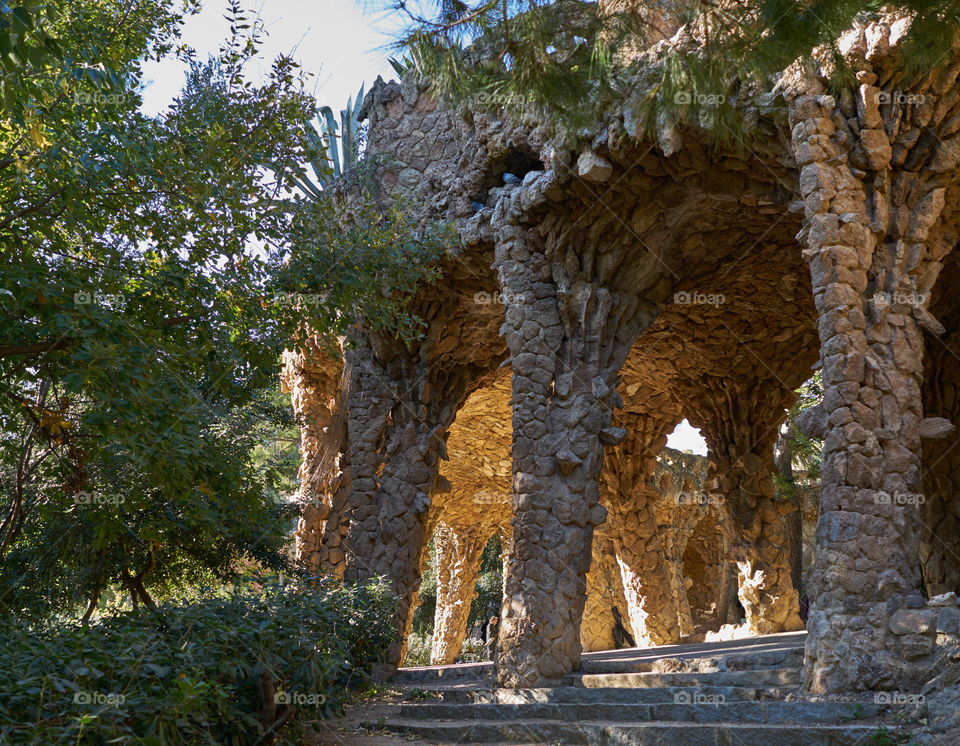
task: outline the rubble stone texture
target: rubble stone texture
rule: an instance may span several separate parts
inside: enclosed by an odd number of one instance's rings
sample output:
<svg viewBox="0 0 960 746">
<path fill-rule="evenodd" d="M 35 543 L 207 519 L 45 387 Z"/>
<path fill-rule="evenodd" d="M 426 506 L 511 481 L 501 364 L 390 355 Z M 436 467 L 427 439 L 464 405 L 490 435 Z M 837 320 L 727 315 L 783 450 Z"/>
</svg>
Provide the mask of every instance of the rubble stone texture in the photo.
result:
<svg viewBox="0 0 960 746">
<path fill-rule="evenodd" d="M 437 579 L 437 599 L 431 655 L 431 664 L 438 665 L 454 663 L 460 655 L 466 631 L 471 602 L 475 596 L 474 588 L 479 574 L 483 551 L 492 534 L 483 527 L 471 526 L 459 526 L 455 528 L 441 522 L 433 533 Z"/>
<path fill-rule="evenodd" d="M 609 450 L 606 475 L 609 483 L 609 522 L 615 534 L 616 558 L 619 565 L 633 635 L 638 644 L 655 645 L 677 643 L 680 638 L 677 586 L 667 558 L 665 542 L 659 533 L 655 511 L 656 492 L 646 486 L 647 477 L 653 474 L 652 462 L 665 443 L 664 427 L 645 429 L 643 425 L 652 423 L 650 419 L 630 421 L 621 418 L 620 422 L 629 434 L 623 444 Z"/>
<path fill-rule="evenodd" d="M 804 684 L 815 692 L 917 688 L 954 631 L 937 631 L 939 615 L 924 598 L 960 588 L 957 417 L 960 381 L 956 288 L 960 146 L 960 62 L 951 58 L 912 84 L 897 67 L 897 48 L 908 20 L 881 16 L 849 31 L 839 44 L 858 81 L 835 98 L 827 94 L 829 66 L 816 77 L 792 67 L 761 107 L 740 103 L 757 136 L 746 148 L 708 148 L 704 132 L 663 120 L 649 138 L 639 115 L 645 87 L 632 86 L 592 126 L 567 136 L 543 118 L 439 101 L 413 81 L 375 83 L 360 111 L 369 123 L 368 153 L 384 156 L 379 182 L 385 193 L 414 198 L 424 211 L 456 224 L 461 240 L 441 263 L 442 280 L 414 297 L 412 309 L 425 321 L 425 338 L 409 346 L 368 333 L 335 364 L 312 345 L 286 354 L 283 378 L 303 430 L 298 556 L 306 566 L 351 580 L 386 575 L 400 600 L 397 629 L 408 631 L 430 534 L 437 537 L 440 585 L 434 660 L 450 661 L 461 642 L 483 539 L 502 531 L 506 556 L 498 676 L 503 686 L 544 685 L 576 670 L 581 650 L 611 645 L 614 606 L 641 644 L 661 644 L 738 619 L 737 597 L 753 633 L 798 629 L 799 505 L 776 498 L 773 448 L 794 391 L 819 366 L 826 390 L 823 405 L 803 416 L 803 430 L 824 440 L 821 492 L 806 591 L 811 600 Z M 684 477 L 665 485 L 662 454 L 666 436 L 685 417 L 707 439 L 709 470 L 693 481 L 697 505 L 668 505 L 686 490 Z M 681 3 L 656 3 L 659 43 L 621 49 L 654 75 L 668 44 L 697 44 L 695 33 L 678 33 Z M 647 4 L 605 3 L 604 12 Z M 394 667 L 404 655 L 400 644 L 390 654 Z"/>
<path fill-rule="evenodd" d="M 818 427 L 825 438 L 820 508 L 812 584 L 814 600 L 808 625 L 807 683 L 813 691 L 914 686 L 927 672 L 912 662 L 929 656 L 934 645 L 922 609 L 906 612 L 903 605 L 923 606 L 920 548 L 922 518 L 923 332 L 939 336 L 945 330 L 928 310 L 929 297 L 946 254 L 956 243 L 947 193 L 954 190 L 956 159 L 947 152 L 948 133 L 937 133 L 949 108 L 943 94 L 956 100 L 956 70 L 940 69 L 907 93 L 929 103 L 913 108 L 906 117 L 899 107 L 883 106 L 882 93 L 898 85 L 885 53 L 897 31 L 887 26 L 872 26 L 850 40 L 848 55 L 862 60 L 857 96 L 845 113 L 832 97 L 809 90 L 792 99 L 790 110 L 793 146 L 801 172 L 800 184 L 805 200 L 805 238 L 819 320 L 825 391 Z M 922 126 L 937 141 L 924 153 L 910 133 Z"/>
<path fill-rule="evenodd" d="M 509 374 L 504 370 L 488 386 L 473 393 L 461 409 L 451 427 L 447 445 L 448 458 L 441 466 L 441 486 L 435 490 L 427 523 L 435 544 L 434 567 L 437 578 L 437 597 L 431 658 L 433 664 L 452 664 L 460 656 L 484 548 L 495 534 L 500 534 L 502 546 L 506 546 L 512 514 L 510 484 Z"/>
</svg>

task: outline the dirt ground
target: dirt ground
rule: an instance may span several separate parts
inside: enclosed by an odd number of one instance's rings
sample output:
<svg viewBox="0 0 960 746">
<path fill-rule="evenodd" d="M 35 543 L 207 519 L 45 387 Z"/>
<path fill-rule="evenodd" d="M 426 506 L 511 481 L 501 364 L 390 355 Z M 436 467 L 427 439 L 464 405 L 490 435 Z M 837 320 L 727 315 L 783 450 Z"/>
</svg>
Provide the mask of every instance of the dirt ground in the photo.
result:
<svg viewBox="0 0 960 746">
<path fill-rule="evenodd" d="M 358 697 L 345 708 L 345 713 L 340 717 L 316 721 L 313 725 L 315 731 L 307 733 L 302 742 L 303 746 L 396 746 L 400 744 L 425 744 L 429 742 L 413 737 L 401 737 L 381 730 L 365 728 L 361 723 L 376 724 L 380 718 L 389 716 L 397 703 L 401 700 L 401 692 L 387 689 Z"/>
</svg>

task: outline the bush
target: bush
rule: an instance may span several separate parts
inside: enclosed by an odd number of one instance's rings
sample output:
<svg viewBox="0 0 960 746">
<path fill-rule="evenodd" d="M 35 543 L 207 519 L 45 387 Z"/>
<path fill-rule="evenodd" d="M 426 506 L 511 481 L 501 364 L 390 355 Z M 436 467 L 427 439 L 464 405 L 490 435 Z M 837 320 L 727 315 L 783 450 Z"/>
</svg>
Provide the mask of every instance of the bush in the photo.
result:
<svg viewBox="0 0 960 746">
<path fill-rule="evenodd" d="M 431 665 L 432 635 L 412 632 L 408 639 L 406 655 L 403 666 L 408 667 L 426 666 Z"/>
<path fill-rule="evenodd" d="M 339 712 L 346 691 L 362 682 L 394 638 L 392 601 L 383 583 L 348 587 L 327 579 L 311 584 L 298 580 L 284 586 L 273 581 L 233 588 L 188 604 L 164 603 L 155 610 L 143 609 L 108 617 L 89 627 L 72 624 L 37 628 L 10 621 L 0 644 L 0 743 L 75 744 L 132 743 L 156 746 L 171 744 L 269 744 L 278 736 L 283 743 L 291 743 L 305 721 Z"/>
</svg>

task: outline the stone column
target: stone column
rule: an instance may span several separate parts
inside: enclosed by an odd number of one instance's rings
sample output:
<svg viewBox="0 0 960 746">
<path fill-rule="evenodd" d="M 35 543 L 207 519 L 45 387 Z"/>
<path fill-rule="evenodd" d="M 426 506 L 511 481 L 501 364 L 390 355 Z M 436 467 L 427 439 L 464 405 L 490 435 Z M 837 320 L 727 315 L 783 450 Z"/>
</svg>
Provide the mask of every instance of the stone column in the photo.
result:
<svg viewBox="0 0 960 746">
<path fill-rule="evenodd" d="M 640 330 L 654 318 L 633 295 L 607 287 L 618 264 L 595 257 L 590 247 L 580 247 L 581 255 L 569 244 L 552 246 L 548 254 L 536 231 L 504 222 L 498 229 L 495 264 L 505 300 L 506 322 L 502 328 L 511 354 L 512 364 L 514 539 L 506 576 L 498 671 L 500 686 L 531 686 L 557 680 L 577 668 L 581 651 L 579 629 L 585 601 L 593 528 L 604 520 L 606 511 L 599 504 L 598 478 L 603 465 L 603 446 L 621 441 L 626 432 L 611 426 L 612 409 L 619 401 L 615 378 Z M 498 204 L 498 221 L 519 213 L 519 206 L 508 201 Z M 599 277 L 578 268 L 596 266 Z"/>
<path fill-rule="evenodd" d="M 830 96 L 799 95 L 790 104 L 793 149 L 801 170 L 800 185 L 805 202 L 804 255 L 809 262 L 819 323 L 824 390 L 822 408 L 811 413 L 805 429 L 823 437 L 822 484 L 811 585 L 813 600 L 809 619 L 805 683 L 814 692 L 871 689 L 909 689 L 926 673 L 916 664 L 932 647 L 929 617 L 921 595 L 920 546 L 923 327 L 936 334 L 944 331 L 926 309 L 926 299 L 939 271 L 941 259 L 952 246 L 934 232 L 945 203 L 945 173 L 955 171 L 960 152 L 945 147 L 937 129 L 948 108 L 935 108 L 936 98 L 954 85 L 957 71 L 944 70 L 925 79 L 926 89 L 880 91 L 873 72 L 860 72 L 853 130 Z M 931 105 L 922 108 L 880 104 L 904 95 L 930 97 Z M 930 136 L 923 148 L 907 135 L 922 125 Z M 918 160 L 929 163 L 921 173 Z"/>
<path fill-rule="evenodd" d="M 696 512 L 701 518 L 691 516 L 678 528 L 675 542 L 671 552 L 671 564 L 677 567 L 681 582 L 674 585 L 681 600 L 679 615 L 682 636 L 703 631 L 708 627 L 719 628 L 727 619 L 720 616 L 720 600 L 726 558 L 729 554 L 729 545 L 724 528 L 713 513 L 709 504 Z"/>
<path fill-rule="evenodd" d="M 738 573 L 735 563 L 731 562 L 724 562 L 721 567 L 720 581 L 717 593 L 717 606 L 718 610 L 717 619 L 720 626 L 727 624 L 739 625 L 741 616 L 738 605 L 738 589 L 737 585 Z M 728 551 L 724 556 L 730 556 Z"/>
<path fill-rule="evenodd" d="M 619 529 L 616 554 L 627 603 L 630 626 L 638 646 L 649 646 L 676 643 L 680 637 L 677 601 L 670 584 L 670 570 L 665 559 L 651 500 L 640 493 L 630 506 L 617 505 L 611 509 L 611 519 Z"/>
<path fill-rule="evenodd" d="M 475 586 L 479 575 L 484 548 L 496 530 L 495 525 L 485 526 L 480 523 L 469 525 L 451 525 L 441 522 L 436 527 L 433 534 L 437 583 L 437 598 L 431 659 L 433 665 L 453 664 L 460 655 L 467 630 L 467 624 L 472 601 L 476 597 Z"/>
<path fill-rule="evenodd" d="M 793 583 L 791 559 L 793 554 L 788 514 L 799 509 L 791 500 L 775 500 L 775 467 L 773 453 L 779 427 L 795 397 L 792 391 L 776 380 L 750 381 L 725 380 L 717 383 L 714 393 L 701 411 L 704 416 L 703 428 L 710 448 L 712 487 L 731 529 L 731 555 L 737 567 L 739 600 L 746 613 L 746 624 L 754 635 L 803 629 L 799 614 L 799 595 Z"/>
<path fill-rule="evenodd" d="M 617 645 L 614 637 L 615 617 L 612 609 L 617 608 L 626 624 L 628 618 L 618 566 L 616 560 L 613 540 L 607 537 L 609 526 L 609 521 L 594 531 L 592 562 L 586 580 L 586 601 L 581 625 L 580 636 L 583 652 L 589 652 L 616 649 Z"/>
<path fill-rule="evenodd" d="M 638 646 L 668 644 L 679 641 L 678 603 L 670 583 L 670 571 L 658 527 L 654 506 L 661 496 L 652 485 L 658 455 L 666 444 L 666 435 L 673 426 L 675 419 L 624 413 L 617 420 L 629 433 L 623 443 L 608 451 L 604 480 L 607 496 L 605 503 L 609 510 L 610 533 L 616 548 L 616 555 L 627 605 L 629 625 Z"/>
<path fill-rule="evenodd" d="M 349 469 L 344 448 L 346 441 L 345 416 L 346 385 L 350 378 L 349 370 L 308 339 L 306 349 L 284 352 L 281 376 L 282 391 L 289 393 L 301 437 L 300 452 L 302 458 L 298 473 L 299 483 L 297 499 L 301 512 L 295 534 L 296 562 L 308 572 L 343 577 L 345 555 L 341 546 L 347 531 L 344 513 L 346 497 L 350 487 Z"/>
<path fill-rule="evenodd" d="M 399 601 L 397 625 L 403 640 L 388 650 L 388 666 L 396 666 L 402 660 L 421 578 L 420 565 L 427 539 L 426 524 L 440 459 L 446 456 L 445 439 L 456 412 L 476 381 L 474 376 L 453 366 L 429 365 L 429 355 L 405 350 L 395 351 L 382 344 L 375 352 L 372 346 L 357 351 L 354 361 L 354 376 L 348 401 L 349 454 L 352 476 L 347 512 L 349 523 L 345 579 L 351 581 L 380 576 L 388 578 Z"/>
</svg>

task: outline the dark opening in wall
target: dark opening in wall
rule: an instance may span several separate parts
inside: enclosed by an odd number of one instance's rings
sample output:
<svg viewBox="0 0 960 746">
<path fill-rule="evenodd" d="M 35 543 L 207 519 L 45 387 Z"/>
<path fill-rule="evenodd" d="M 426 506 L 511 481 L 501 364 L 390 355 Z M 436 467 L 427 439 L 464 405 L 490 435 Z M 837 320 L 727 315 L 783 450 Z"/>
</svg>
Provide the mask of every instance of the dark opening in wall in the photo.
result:
<svg viewBox="0 0 960 746">
<path fill-rule="evenodd" d="M 503 186 L 505 182 L 504 178 L 505 174 L 509 174 L 522 180 L 525 175 L 531 171 L 538 171 L 545 170 L 544 164 L 530 151 L 515 149 L 491 164 L 491 170 L 484 184 L 484 190 L 496 187 Z"/>
</svg>

